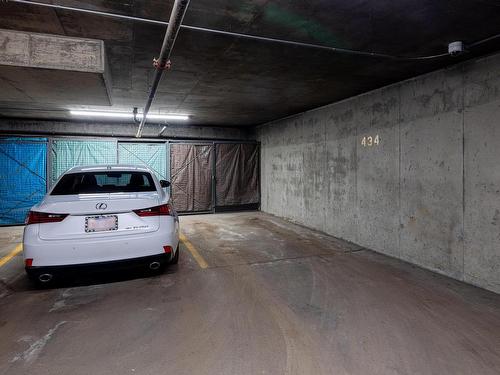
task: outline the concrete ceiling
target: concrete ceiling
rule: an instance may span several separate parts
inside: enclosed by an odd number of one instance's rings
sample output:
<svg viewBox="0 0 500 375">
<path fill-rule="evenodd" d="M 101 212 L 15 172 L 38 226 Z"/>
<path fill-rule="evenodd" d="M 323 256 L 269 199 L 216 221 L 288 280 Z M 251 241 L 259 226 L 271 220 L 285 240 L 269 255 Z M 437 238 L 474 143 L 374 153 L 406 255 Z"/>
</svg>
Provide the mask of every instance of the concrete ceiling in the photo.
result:
<svg viewBox="0 0 500 375">
<path fill-rule="evenodd" d="M 339 100 L 458 62 L 464 59 L 500 50 L 500 38 L 484 44 L 463 57 L 411 62 L 345 55 L 321 50 L 248 40 L 181 29 L 172 57 L 173 69 L 164 76 L 152 111 L 187 113 L 192 115 L 190 123 L 200 125 L 242 126 L 259 124 Z M 432 55 L 446 52 L 448 43 L 457 40 L 469 43 L 500 33 L 500 3 L 496 0 L 300 0 L 238 0 L 192 0 L 183 24 L 344 48 L 407 56 Z M 158 55 L 165 30 L 162 26 L 8 2 L 0 4 L 0 28 L 55 34 L 104 40 L 111 72 L 113 106 L 93 108 L 131 111 L 133 106 L 144 107 L 153 73 L 152 59 Z M 60 0 L 52 3 L 168 21 L 173 0 L 88 1 Z M 17 117 L 68 119 L 67 106 L 0 102 L 0 115 Z"/>
</svg>

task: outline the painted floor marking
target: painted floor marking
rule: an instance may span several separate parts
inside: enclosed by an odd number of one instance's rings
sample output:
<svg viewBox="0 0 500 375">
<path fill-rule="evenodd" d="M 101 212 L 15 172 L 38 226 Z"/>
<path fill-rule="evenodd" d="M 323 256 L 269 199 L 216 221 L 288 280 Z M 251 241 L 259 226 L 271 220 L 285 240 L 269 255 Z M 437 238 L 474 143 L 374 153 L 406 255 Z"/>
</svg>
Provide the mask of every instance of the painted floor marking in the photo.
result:
<svg viewBox="0 0 500 375">
<path fill-rule="evenodd" d="M 185 246 L 191 254 L 201 268 L 204 269 L 208 267 L 207 263 L 197 250 L 185 236 L 181 233 L 179 237 L 181 241 Z"/>
<path fill-rule="evenodd" d="M 0 259 L 0 267 L 4 266 L 6 264 L 13 258 L 21 252 L 23 248 L 23 245 L 20 243 L 8 254 Z"/>
</svg>

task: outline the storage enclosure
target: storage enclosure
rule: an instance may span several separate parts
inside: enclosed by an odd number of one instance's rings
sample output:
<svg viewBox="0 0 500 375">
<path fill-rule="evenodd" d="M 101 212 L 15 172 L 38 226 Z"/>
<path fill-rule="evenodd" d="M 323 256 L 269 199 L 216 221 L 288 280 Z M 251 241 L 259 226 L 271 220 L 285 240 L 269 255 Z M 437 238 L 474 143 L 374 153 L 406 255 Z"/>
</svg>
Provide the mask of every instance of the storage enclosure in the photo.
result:
<svg viewBox="0 0 500 375">
<path fill-rule="evenodd" d="M 174 205 L 179 213 L 209 213 L 221 210 L 236 209 L 258 209 L 260 201 L 260 190 L 258 175 L 258 152 L 259 148 L 258 143 L 198 141 L 146 141 L 140 142 L 123 139 L 67 138 L 40 138 L 6 137 L 0 139 L 0 162 L 3 167 L 0 176 L 0 195 L 2 207 L 0 221 L 0 225 L 22 224 L 29 209 L 42 199 L 44 195 L 64 172 L 72 167 L 80 165 L 122 164 L 145 165 L 153 171 L 158 179 L 171 180 L 171 196 Z"/>
</svg>

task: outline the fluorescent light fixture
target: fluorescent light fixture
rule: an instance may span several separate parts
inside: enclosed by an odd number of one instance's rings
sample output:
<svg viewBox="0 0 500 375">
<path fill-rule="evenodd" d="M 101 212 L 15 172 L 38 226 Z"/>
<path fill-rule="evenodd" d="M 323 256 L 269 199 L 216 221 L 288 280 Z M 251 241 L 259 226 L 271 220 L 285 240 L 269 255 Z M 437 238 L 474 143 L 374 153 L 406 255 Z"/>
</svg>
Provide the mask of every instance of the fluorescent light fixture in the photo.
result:
<svg viewBox="0 0 500 375">
<path fill-rule="evenodd" d="M 71 110 L 70 114 L 74 116 L 96 117 L 111 118 L 124 118 L 133 119 L 133 113 L 122 112 L 100 111 L 89 111 Z M 153 114 L 149 113 L 146 119 L 155 120 L 182 120 L 184 121 L 189 119 L 189 115 L 177 114 Z M 142 119 L 143 115 L 141 114 L 137 114 L 137 119 Z"/>
<path fill-rule="evenodd" d="M 147 119 L 166 120 L 188 120 L 190 116 L 185 115 L 175 114 L 152 114 L 148 113 L 147 118 Z M 138 117 L 142 118 L 142 114 L 139 114 Z"/>
<path fill-rule="evenodd" d="M 132 113 L 116 112 L 110 112 L 88 111 L 78 111 L 72 110 L 71 109 L 70 114 L 74 116 L 98 117 L 119 118 L 133 118 L 133 114 Z"/>
</svg>

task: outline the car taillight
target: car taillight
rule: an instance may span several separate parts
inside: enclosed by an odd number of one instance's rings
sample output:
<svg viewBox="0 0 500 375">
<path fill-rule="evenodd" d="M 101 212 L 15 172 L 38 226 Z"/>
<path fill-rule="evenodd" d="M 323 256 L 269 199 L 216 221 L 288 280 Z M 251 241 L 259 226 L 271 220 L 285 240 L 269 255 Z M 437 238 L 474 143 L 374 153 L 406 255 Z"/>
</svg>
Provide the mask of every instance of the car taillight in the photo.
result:
<svg viewBox="0 0 500 375">
<path fill-rule="evenodd" d="M 166 216 L 170 215 L 170 210 L 171 212 L 170 205 L 168 204 L 164 204 L 162 205 L 144 209 L 136 210 L 133 211 L 140 217 L 157 216 Z"/>
<path fill-rule="evenodd" d="M 33 211 L 29 211 L 29 212 L 26 218 L 25 223 L 27 225 L 32 224 L 51 223 L 60 222 L 64 220 L 68 215 L 69 214 L 56 214 L 39 212 Z"/>
</svg>

